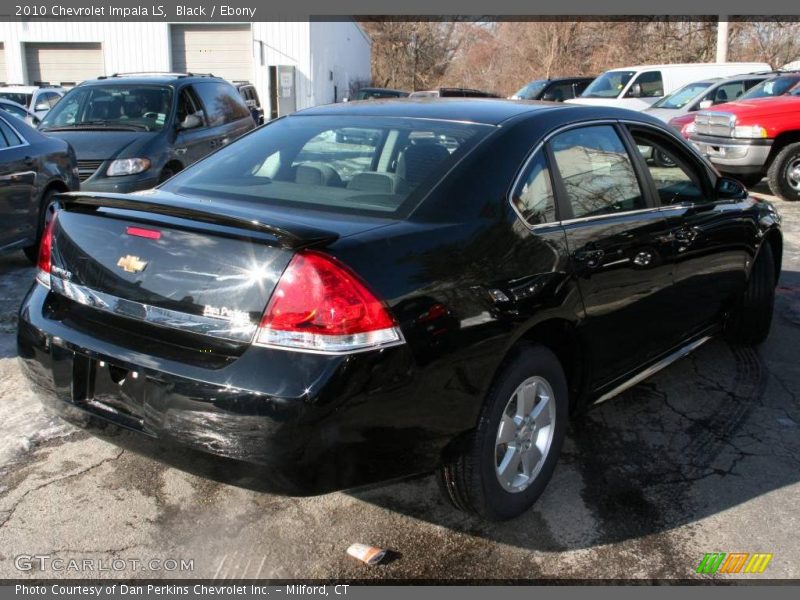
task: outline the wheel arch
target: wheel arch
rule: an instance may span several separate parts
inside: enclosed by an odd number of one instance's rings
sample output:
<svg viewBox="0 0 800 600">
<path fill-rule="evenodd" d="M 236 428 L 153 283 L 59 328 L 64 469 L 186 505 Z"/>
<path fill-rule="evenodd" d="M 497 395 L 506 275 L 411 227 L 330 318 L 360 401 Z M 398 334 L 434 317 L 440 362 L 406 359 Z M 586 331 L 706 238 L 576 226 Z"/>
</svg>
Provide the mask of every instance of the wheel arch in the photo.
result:
<svg viewBox="0 0 800 600">
<path fill-rule="evenodd" d="M 783 132 L 776 136 L 773 142 L 764 167 L 765 172 L 768 170 L 781 150 L 788 145 L 796 142 L 800 142 L 800 130 L 790 130 L 792 131 Z"/>
</svg>

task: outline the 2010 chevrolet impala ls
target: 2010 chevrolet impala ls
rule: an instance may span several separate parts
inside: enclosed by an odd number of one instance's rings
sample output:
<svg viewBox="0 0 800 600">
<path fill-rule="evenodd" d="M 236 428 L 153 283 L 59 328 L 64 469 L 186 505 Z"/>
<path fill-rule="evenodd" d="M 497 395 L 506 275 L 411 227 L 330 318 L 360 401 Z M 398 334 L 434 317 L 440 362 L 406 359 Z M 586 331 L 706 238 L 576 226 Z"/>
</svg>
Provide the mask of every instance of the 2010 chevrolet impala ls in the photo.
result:
<svg viewBox="0 0 800 600">
<path fill-rule="evenodd" d="M 75 193 L 59 196 L 43 238 L 36 281 L 20 309 L 18 344 L 25 372 L 47 403 L 69 419 L 186 469 L 217 460 L 212 476 L 292 494 L 316 494 L 436 470 L 447 497 L 457 506 L 491 519 L 510 518 L 528 509 L 545 488 L 557 461 L 569 416 L 617 394 L 719 334 L 739 343 L 758 344 L 768 335 L 783 248 L 779 216 L 770 204 L 750 196 L 739 183 L 722 177 L 677 135 L 649 116 L 617 109 L 489 100 L 387 100 L 314 108 L 273 122 L 190 167 L 156 189 L 129 195 Z M 659 167 L 645 160 L 655 152 L 670 158 L 671 167 Z"/>
</svg>

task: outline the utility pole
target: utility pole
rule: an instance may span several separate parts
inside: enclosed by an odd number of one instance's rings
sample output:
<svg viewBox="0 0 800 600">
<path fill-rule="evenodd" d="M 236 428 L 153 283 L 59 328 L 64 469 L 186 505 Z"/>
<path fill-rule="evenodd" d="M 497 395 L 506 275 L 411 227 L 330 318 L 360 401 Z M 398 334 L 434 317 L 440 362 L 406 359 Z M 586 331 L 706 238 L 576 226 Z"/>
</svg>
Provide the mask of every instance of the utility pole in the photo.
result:
<svg viewBox="0 0 800 600">
<path fill-rule="evenodd" d="M 718 19 L 717 38 L 716 61 L 718 63 L 722 63 L 727 62 L 728 44 L 728 38 L 729 24 L 727 15 L 719 15 Z"/>
</svg>

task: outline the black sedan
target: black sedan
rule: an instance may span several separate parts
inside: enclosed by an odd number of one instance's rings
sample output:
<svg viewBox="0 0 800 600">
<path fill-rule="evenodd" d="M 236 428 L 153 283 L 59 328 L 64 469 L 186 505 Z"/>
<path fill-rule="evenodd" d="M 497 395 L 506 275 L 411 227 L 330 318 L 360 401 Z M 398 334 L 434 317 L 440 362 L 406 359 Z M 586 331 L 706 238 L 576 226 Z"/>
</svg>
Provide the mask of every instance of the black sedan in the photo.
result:
<svg viewBox="0 0 800 600">
<path fill-rule="evenodd" d="M 45 210 L 56 193 L 79 189 L 75 154 L 69 144 L 63 141 L 46 137 L 6 111 L 1 111 L 0 116 L 0 252 L 23 249 L 28 257 L 35 262 L 38 255 L 38 243 L 45 223 Z"/>
<path fill-rule="evenodd" d="M 569 416 L 619 393 L 716 336 L 755 345 L 768 336 L 782 251 L 781 219 L 770 204 L 752 197 L 736 182 L 721 177 L 677 135 L 654 118 L 620 109 L 496 100 L 386 101 L 313 108 L 272 122 L 181 173 L 157 189 L 132 195 L 68 194 L 60 197 L 42 249 L 38 276 L 20 311 L 18 343 L 25 371 L 44 400 L 67 418 L 102 433 L 121 427 L 132 431 L 111 438 L 176 465 L 244 485 L 313 495 L 436 469 L 447 496 L 457 506 L 491 519 L 511 518 L 529 508 L 544 489 L 556 464 Z M 676 166 L 662 169 L 644 160 L 647 146 L 669 155 Z"/>
</svg>

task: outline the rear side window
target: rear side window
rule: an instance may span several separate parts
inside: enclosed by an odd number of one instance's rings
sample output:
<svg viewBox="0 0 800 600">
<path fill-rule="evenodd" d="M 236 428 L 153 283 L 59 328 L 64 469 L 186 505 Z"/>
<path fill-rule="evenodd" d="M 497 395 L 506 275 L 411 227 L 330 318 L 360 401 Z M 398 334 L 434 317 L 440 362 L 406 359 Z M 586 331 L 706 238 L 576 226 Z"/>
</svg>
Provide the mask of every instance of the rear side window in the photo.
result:
<svg viewBox="0 0 800 600">
<path fill-rule="evenodd" d="M 250 113 L 241 96 L 232 86 L 218 82 L 202 82 L 193 85 L 204 107 L 205 113 L 209 126 L 218 126 L 238 120 L 245 117 L 250 117 Z"/>
<path fill-rule="evenodd" d="M 0 147 L 4 148 L 18 146 L 24 143 L 23 141 L 8 124 L 4 119 L 0 119 Z"/>
<path fill-rule="evenodd" d="M 519 213 L 528 224 L 535 225 L 556 221 L 554 195 L 549 171 L 543 150 L 539 150 L 531 159 L 512 194 L 512 201 Z"/>
<path fill-rule="evenodd" d="M 246 136 L 172 178 L 163 189 L 190 197 L 224 197 L 278 206 L 320 209 L 333 212 L 377 214 L 400 218 L 414 207 L 420 197 L 445 175 L 452 165 L 491 130 L 491 126 L 440 121 L 422 122 L 418 119 L 341 116 L 296 116 L 278 120 Z M 453 211 L 458 211 L 458 199 L 454 199 Z"/>
<path fill-rule="evenodd" d="M 550 143 L 555 158 L 556 166 L 571 206 L 574 218 L 594 216 L 641 209 L 645 207 L 644 199 L 629 155 L 615 129 L 609 125 L 597 125 L 569 130 L 554 137 Z"/>
</svg>

